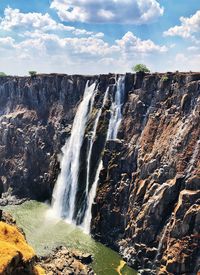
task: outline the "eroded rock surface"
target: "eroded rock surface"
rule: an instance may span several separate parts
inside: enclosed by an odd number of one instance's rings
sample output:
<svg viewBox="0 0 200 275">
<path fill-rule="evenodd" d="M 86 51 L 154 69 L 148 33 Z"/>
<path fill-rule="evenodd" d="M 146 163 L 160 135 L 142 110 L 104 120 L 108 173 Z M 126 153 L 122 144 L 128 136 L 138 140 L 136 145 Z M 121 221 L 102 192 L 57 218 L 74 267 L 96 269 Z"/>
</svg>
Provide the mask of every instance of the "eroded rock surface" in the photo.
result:
<svg viewBox="0 0 200 275">
<path fill-rule="evenodd" d="M 0 168 L 0 193 L 5 192 L 1 204 L 20 202 L 16 198 L 30 198 L 44 201 L 51 198 L 52 190 L 59 172 L 58 154 L 59 155 L 67 137 L 70 134 L 71 126 L 78 105 L 83 95 L 85 87 L 87 81 L 95 81 L 96 77 L 87 77 L 60 75 L 44 75 L 31 78 L 27 77 L 22 78 L 18 77 L 5 77 L 0 79 L 0 157 L 1 161 Z"/>
<path fill-rule="evenodd" d="M 89 265 L 92 261 L 92 256 L 89 254 L 85 254 L 78 251 L 77 250 L 71 251 L 64 247 L 60 247 L 56 249 L 50 254 L 50 255 L 42 257 L 39 260 L 39 264 L 46 270 L 46 274 L 49 275 L 57 275 L 55 274 L 62 275 L 93 275 L 95 274 L 91 267 Z"/>
<path fill-rule="evenodd" d="M 168 81 L 162 81 L 162 75 L 137 76 L 130 86 L 131 79 L 127 79 L 128 97 L 123 109 L 123 119 L 119 134 L 120 140 L 108 141 L 103 158 L 104 167 L 101 172 L 97 194 L 93 211 L 92 232 L 96 238 L 113 247 L 119 249 L 124 258 L 133 266 L 138 269 L 145 268 L 153 274 L 196 274 L 199 269 L 200 245 L 200 204 L 200 195 L 199 191 L 200 183 L 200 74 L 183 74 L 167 74 Z"/>
<path fill-rule="evenodd" d="M 88 140 L 97 111 L 101 106 L 106 89 L 110 85 L 109 96 L 101 115 L 94 146 L 95 150 L 92 157 L 92 169 L 95 175 L 98 161 L 104 146 L 103 157 L 103 168 L 101 172 L 95 202 L 93 206 L 92 233 L 95 238 L 120 251 L 129 264 L 138 269 L 145 269 L 144 274 L 196 274 L 199 268 L 200 213 L 199 209 L 200 197 L 199 191 L 200 179 L 200 73 L 167 73 L 164 79 L 162 74 L 155 74 L 149 75 L 139 74 L 135 75 L 127 74 L 125 80 L 125 99 L 123 109 L 123 117 L 117 140 L 105 142 L 110 115 L 110 107 L 114 93 L 115 75 L 90 76 L 40 75 L 33 78 L 4 77 L 0 79 L 0 193 L 4 191 L 2 204 L 15 201 L 15 196 L 19 199 L 28 198 L 43 200 L 51 198 L 53 188 L 59 172 L 59 165 L 58 156 L 65 141 L 70 132 L 77 106 L 82 98 L 87 80 L 91 83 L 97 82 L 98 91 L 96 95 L 91 119 L 88 123 L 83 145 L 81 151 L 81 157 L 87 149 Z M 82 157 L 79 190 L 79 194 L 83 193 L 85 186 L 85 177 L 84 162 Z"/>
</svg>

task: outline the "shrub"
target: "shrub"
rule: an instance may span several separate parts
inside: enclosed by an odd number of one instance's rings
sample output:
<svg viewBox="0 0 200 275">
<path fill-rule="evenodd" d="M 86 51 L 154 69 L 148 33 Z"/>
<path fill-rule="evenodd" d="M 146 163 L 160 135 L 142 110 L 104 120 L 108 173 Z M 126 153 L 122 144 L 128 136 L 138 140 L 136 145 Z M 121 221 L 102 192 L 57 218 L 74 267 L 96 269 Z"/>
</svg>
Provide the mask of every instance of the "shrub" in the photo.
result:
<svg viewBox="0 0 200 275">
<path fill-rule="evenodd" d="M 138 72 L 149 73 L 150 71 L 147 67 L 146 65 L 142 64 L 139 64 L 135 65 L 132 69 L 133 71 Z"/>
<path fill-rule="evenodd" d="M 167 80 L 169 79 L 167 75 L 163 75 L 161 79 L 162 83 L 163 82 L 169 81 Z"/>
<path fill-rule="evenodd" d="M 35 71 L 29 71 L 29 75 L 32 77 L 36 76 L 37 74 L 37 72 Z"/>
<path fill-rule="evenodd" d="M 0 72 L 0 77 L 3 77 L 7 75 L 3 72 Z"/>
</svg>

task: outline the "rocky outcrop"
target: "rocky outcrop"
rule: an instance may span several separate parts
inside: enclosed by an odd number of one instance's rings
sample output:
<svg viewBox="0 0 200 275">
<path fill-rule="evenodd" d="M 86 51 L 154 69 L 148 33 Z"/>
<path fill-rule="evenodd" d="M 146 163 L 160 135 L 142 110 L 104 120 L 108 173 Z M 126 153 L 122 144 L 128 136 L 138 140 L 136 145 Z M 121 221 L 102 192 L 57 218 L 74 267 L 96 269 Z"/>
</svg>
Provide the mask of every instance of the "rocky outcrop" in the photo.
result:
<svg viewBox="0 0 200 275">
<path fill-rule="evenodd" d="M 89 265 L 92 261 L 92 256 L 89 254 L 85 254 L 80 252 L 76 250 L 72 251 L 70 251 L 64 247 L 60 247 L 56 249 L 50 254 L 50 255 L 42 257 L 39 260 L 39 264 L 46 270 L 46 274 L 49 275 L 53 275 L 57 274 L 62 275 L 79 275 L 77 274 L 86 275 L 93 275 L 95 274 L 91 267 Z"/>
<path fill-rule="evenodd" d="M 93 275 L 95 274 L 90 265 L 92 262 L 92 256 L 86 253 L 82 253 L 77 250 L 70 251 L 64 247 L 59 247 L 53 250 L 51 254 L 44 256 L 38 258 L 35 253 L 32 247 L 30 247 L 26 241 L 25 236 L 22 229 L 18 228 L 14 219 L 9 213 L 1 211 L 0 214 L 0 274 L 5 275 L 21 275 L 25 274 L 30 275 L 53 275 L 57 274 L 62 275 L 69 275 L 71 274 L 76 275 L 80 274 L 84 275 Z"/>
<path fill-rule="evenodd" d="M 55 182 L 59 172 L 59 155 L 67 137 L 70 133 L 72 124 L 77 107 L 82 98 L 86 82 L 92 83 L 96 81 L 98 91 L 95 96 L 92 114 L 89 120 L 81 152 L 80 183 L 78 193 L 82 194 L 85 187 L 84 153 L 87 149 L 88 141 L 98 109 L 102 106 L 103 97 L 108 86 L 110 86 L 108 100 L 102 112 L 97 130 L 91 164 L 94 177 L 101 154 L 103 161 L 103 168 L 100 175 L 96 198 L 92 210 L 92 233 L 95 238 L 119 251 L 127 261 L 131 265 L 137 269 L 145 269 L 146 274 L 196 274 L 199 268 L 199 256 L 200 213 L 199 209 L 200 159 L 200 73 L 176 73 L 164 74 L 127 74 L 125 78 L 125 99 L 123 109 L 123 117 L 118 135 L 119 139 L 105 142 L 110 115 L 110 108 L 115 92 L 115 76 L 111 74 L 98 76 L 41 75 L 31 78 L 5 77 L 0 78 L 0 192 L 4 192 L 2 203 L 16 202 L 16 195 L 20 202 L 22 198 L 31 198 L 39 200 L 50 199 Z"/>
<path fill-rule="evenodd" d="M 147 274 L 196 274 L 199 268 L 199 249 L 200 241 L 199 237 L 200 229 L 199 211 L 200 195 L 199 191 L 200 179 L 200 74 L 168 73 L 164 79 L 160 74 L 148 75 L 139 75 L 127 77 L 126 83 L 128 91 L 128 97 L 123 110 L 123 119 L 119 134 L 120 140 L 108 142 L 105 151 L 103 158 L 104 167 L 100 175 L 98 191 L 93 209 L 92 232 L 97 239 L 114 248 L 119 249 L 124 258 L 133 266 L 138 269 L 147 269 Z"/>
<path fill-rule="evenodd" d="M 4 222 L 0 221 L 0 274 L 5 275 L 11 275 L 9 274 L 15 275 L 19 274 L 24 275 L 22 274 L 39 275 L 44 275 L 45 271 L 38 265 L 36 263 L 36 255 L 33 249 L 27 243 L 24 236 L 18 229 L 15 225 L 11 225 Z M 3 219 L 8 219 L 8 223 L 14 223 L 13 219 L 8 215 L 4 215 Z"/>
</svg>

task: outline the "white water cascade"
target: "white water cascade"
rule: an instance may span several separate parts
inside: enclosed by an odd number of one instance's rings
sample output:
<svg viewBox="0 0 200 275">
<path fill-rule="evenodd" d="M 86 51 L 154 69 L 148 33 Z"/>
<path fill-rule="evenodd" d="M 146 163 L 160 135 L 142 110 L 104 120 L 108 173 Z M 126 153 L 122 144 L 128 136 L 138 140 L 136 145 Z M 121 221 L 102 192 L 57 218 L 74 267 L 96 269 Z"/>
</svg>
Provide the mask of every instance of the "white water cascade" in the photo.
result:
<svg viewBox="0 0 200 275">
<path fill-rule="evenodd" d="M 107 97 L 108 97 L 109 87 L 108 87 L 104 96 L 103 102 L 102 106 L 98 112 L 95 122 L 89 150 L 87 168 L 87 175 L 86 190 L 87 202 L 87 206 L 83 222 L 82 222 L 81 226 L 84 230 L 86 233 L 90 233 L 90 228 L 92 216 L 91 210 L 92 212 L 92 205 L 94 201 L 96 193 L 97 186 L 101 169 L 102 169 L 102 160 L 100 160 L 96 174 L 94 182 L 92 185 L 91 190 L 89 190 L 89 182 L 90 170 L 91 162 L 92 150 L 94 142 L 96 135 L 98 124 L 104 107 L 106 103 Z"/>
<path fill-rule="evenodd" d="M 117 137 L 117 136 L 119 128 L 122 118 L 122 107 L 124 100 L 125 82 L 125 76 L 120 76 L 118 79 L 117 83 L 117 87 L 114 100 L 111 107 L 111 116 L 108 131 L 108 135 L 107 139 L 109 140 L 118 138 Z"/>
<path fill-rule="evenodd" d="M 60 167 L 61 171 L 54 189 L 52 202 L 53 208 L 51 213 L 58 218 L 62 218 L 71 223 L 75 223 L 80 226 L 85 232 L 89 233 L 92 219 L 92 207 L 96 194 L 99 178 L 99 176 L 103 166 L 102 157 L 103 148 L 99 149 L 101 150 L 95 161 L 95 167 L 92 162 L 95 153 L 94 150 L 96 145 L 97 132 L 101 117 L 103 113 L 108 97 L 110 87 L 108 87 L 104 95 L 103 101 L 101 106 L 98 110 L 93 124 L 91 136 L 86 135 L 86 129 L 90 116 L 92 112 L 96 94 L 95 89 L 97 84 L 94 84 L 89 87 L 87 83 L 82 101 L 79 106 L 74 119 L 71 135 L 62 150 L 63 154 Z M 105 140 L 105 142 L 110 139 L 116 139 L 118 131 L 122 118 L 122 107 L 124 102 L 125 76 L 120 76 L 117 81 L 114 87 L 116 91 L 115 92 L 110 109 L 111 115 Z"/>
<path fill-rule="evenodd" d="M 100 162 L 97 170 L 95 179 L 93 184 L 89 193 L 88 200 L 88 204 L 86 212 L 84 218 L 83 223 L 81 225 L 85 233 L 89 234 L 90 232 L 92 216 L 92 205 L 93 205 L 96 194 L 97 186 L 98 186 L 99 176 L 101 171 L 103 167 L 102 159 Z"/>
<path fill-rule="evenodd" d="M 92 150 L 96 135 L 98 125 L 100 117 L 101 117 L 102 111 L 105 105 L 107 99 L 109 88 L 107 88 L 103 101 L 102 107 L 99 110 L 96 117 L 93 130 L 92 135 L 90 142 L 88 157 L 87 162 L 87 171 L 86 188 L 86 195 L 88 195 L 89 191 L 89 184 L 90 168 L 91 164 Z"/>
<path fill-rule="evenodd" d="M 59 217 L 66 218 L 69 222 L 73 222 L 73 216 L 75 207 L 75 203 L 77 187 L 78 182 L 79 166 L 80 152 L 83 141 L 88 116 L 92 109 L 92 105 L 94 100 L 94 92 L 96 84 L 95 83 L 89 86 L 87 81 L 83 99 L 79 106 L 74 120 L 70 138 L 67 141 L 65 145 L 62 150 L 63 152 L 63 157 L 61 163 L 61 172 L 57 180 L 56 186 L 54 190 L 53 197 L 53 212 Z M 90 105 L 90 110 L 88 109 Z"/>
</svg>

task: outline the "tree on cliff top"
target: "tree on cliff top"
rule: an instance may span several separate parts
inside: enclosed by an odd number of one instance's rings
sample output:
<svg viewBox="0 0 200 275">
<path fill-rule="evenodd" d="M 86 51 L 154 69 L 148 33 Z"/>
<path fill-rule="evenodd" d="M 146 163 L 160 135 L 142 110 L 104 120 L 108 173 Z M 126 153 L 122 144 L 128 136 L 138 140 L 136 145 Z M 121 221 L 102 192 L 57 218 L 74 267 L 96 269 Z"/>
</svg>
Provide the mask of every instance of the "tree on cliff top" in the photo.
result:
<svg viewBox="0 0 200 275">
<path fill-rule="evenodd" d="M 0 77 L 3 77 L 7 75 L 3 72 L 0 72 Z"/>
<path fill-rule="evenodd" d="M 138 72 L 149 73 L 150 71 L 147 67 L 146 65 L 142 64 L 136 64 L 132 69 L 133 71 Z"/>
<path fill-rule="evenodd" d="M 29 71 L 29 75 L 32 77 L 36 76 L 37 74 L 37 72 L 35 71 Z"/>
</svg>

